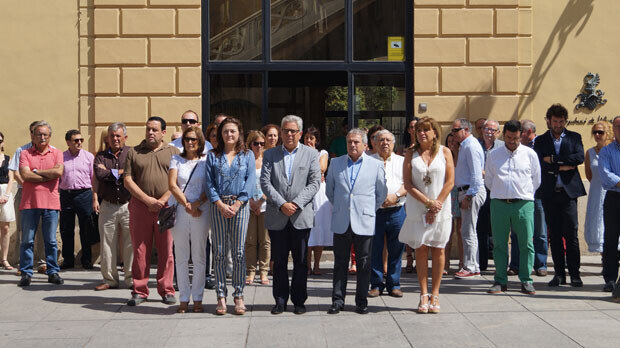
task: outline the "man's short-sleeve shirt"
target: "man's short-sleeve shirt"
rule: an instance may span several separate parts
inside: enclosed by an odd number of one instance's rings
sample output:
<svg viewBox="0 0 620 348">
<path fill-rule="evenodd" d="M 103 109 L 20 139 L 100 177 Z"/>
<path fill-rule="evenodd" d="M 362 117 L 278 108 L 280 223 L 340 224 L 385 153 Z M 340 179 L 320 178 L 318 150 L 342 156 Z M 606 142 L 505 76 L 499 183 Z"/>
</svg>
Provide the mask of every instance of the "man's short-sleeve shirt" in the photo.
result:
<svg viewBox="0 0 620 348">
<path fill-rule="evenodd" d="M 31 209 L 43 209 L 60 210 L 60 203 L 58 187 L 59 185 L 59 178 L 43 182 L 24 182 L 22 192 L 22 196 L 19 208 L 20 210 Z M 30 169 L 45 170 L 54 168 L 57 165 L 63 165 L 63 155 L 61 151 L 55 148 L 50 147 L 43 153 L 39 152 L 34 146 L 21 152 L 20 156 L 19 167 L 29 167 Z"/>
<path fill-rule="evenodd" d="M 142 141 L 139 145 L 132 148 L 128 151 L 125 167 L 124 175 L 129 175 L 142 191 L 149 196 L 155 198 L 159 198 L 168 191 L 168 171 L 172 156 L 181 153 L 176 147 L 168 145 L 164 145 L 155 152 L 146 145 L 146 141 Z"/>
</svg>

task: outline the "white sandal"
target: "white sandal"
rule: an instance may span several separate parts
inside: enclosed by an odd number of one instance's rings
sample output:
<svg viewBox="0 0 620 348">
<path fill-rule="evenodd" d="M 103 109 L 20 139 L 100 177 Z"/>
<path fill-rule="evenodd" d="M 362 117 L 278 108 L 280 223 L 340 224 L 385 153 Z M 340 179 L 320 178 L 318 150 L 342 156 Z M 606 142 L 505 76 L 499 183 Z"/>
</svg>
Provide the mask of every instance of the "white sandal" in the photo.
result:
<svg viewBox="0 0 620 348">
<path fill-rule="evenodd" d="M 423 298 L 426 297 L 428 298 L 428 301 L 430 301 L 430 294 L 421 294 L 420 297 L 420 301 L 418 307 L 417 312 L 421 314 L 427 314 L 429 311 L 429 302 L 428 302 L 425 304 L 422 303 Z"/>
<path fill-rule="evenodd" d="M 430 295 L 432 296 L 429 296 L 431 301 L 429 305 L 429 311 L 427 312 L 434 314 L 438 314 L 440 311 L 440 306 L 439 304 L 433 304 L 434 301 L 437 301 L 436 303 L 438 303 L 438 297 L 439 296 L 434 295 Z"/>
</svg>

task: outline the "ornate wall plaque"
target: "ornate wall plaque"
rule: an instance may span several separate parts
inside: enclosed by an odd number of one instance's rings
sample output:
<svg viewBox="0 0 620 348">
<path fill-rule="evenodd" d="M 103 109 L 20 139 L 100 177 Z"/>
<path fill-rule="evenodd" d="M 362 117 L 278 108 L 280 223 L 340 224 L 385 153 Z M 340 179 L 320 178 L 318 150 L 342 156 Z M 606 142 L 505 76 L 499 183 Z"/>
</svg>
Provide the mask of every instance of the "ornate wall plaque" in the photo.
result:
<svg viewBox="0 0 620 348">
<path fill-rule="evenodd" d="M 590 110 L 594 110 L 598 105 L 604 105 L 607 101 L 607 99 L 602 99 L 605 93 L 601 90 L 596 88 L 600 82 L 600 78 L 598 73 L 594 74 L 588 72 L 584 78 L 584 85 L 581 93 L 576 96 L 575 100 L 580 99 L 580 101 L 575 107 L 576 111 L 584 106 Z"/>
</svg>

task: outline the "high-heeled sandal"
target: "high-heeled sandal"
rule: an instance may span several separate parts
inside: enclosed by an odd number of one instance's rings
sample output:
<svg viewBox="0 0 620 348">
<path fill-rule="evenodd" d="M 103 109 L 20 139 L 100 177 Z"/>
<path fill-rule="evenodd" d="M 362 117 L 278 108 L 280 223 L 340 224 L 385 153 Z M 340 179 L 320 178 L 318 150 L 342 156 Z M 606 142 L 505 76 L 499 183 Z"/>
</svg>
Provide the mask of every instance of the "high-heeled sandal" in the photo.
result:
<svg viewBox="0 0 620 348">
<path fill-rule="evenodd" d="M 240 300 L 241 302 L 243 301 L 243 297 L 241 296 L 239 296 L 234 298 L 235 307 L 234 308 L 234 313 L 237 315 L 244 315 L 247 309 L 243 303 L 239 304 Z"/>
<path fill-rule="evenodd" d="M 439 303 L 438 296 L 434 295 L 429 296 L 431 297 L 429 307 L 428 313 L 436 314 L 440 313 L 440 307 Z"/>
<path fill-rule="evenodd" d="M 269 285 L 270 283 L 270 282 L 266 274 L 264 275 L 265 276 L 261 275 L 260 281 L 262 285 Z"/>
<path fill-rule="evenodd" d="M 227 312 L 226 301 L 224 297 L 220 297 L 219 299 L 218 297 L 218 302 L 216 307 L 216 311 L 215 314 L 218 315 L 225 315 Z M 222 302 L 223 299 L 223 304 Z"/>
<path fill-rule="evenodd" d="M 202 305 L 202 301 L 194 301 L 193 304 L 193 312 L 196 313 L 201 313 L 205 310 L 204 309 Z"/>
<path fill-rule="evenodd" d="M 5 270 L 12 270 L 14 269 L 6 259 L 0 261 L 0 268 L 4 269 Z"/>
<path fill-rule="evenodd" d="M 428 302 L 429 301 L 430 301 L 429 294 L 420 294 L 420 301 L 418 307 L 417 312 L 421 314 L 427 314 L 429 311 L 429 302 L 425 303 L 425 304 L 422 303 L 424 298 L 426 297 Z"/>
<path fill-rule="evenodd" d="M 177 313 L 186 313 L 188 309 L 188 302 L 180 302 L 179 307 L 177 309 Z"/>
<path fill-rule="evenodd" d="M 246 285 L 250 285 L 253 284 L 255 277 L 255 273 L 252 272 L 247 275 L 245 282 Z"/>
</svg>

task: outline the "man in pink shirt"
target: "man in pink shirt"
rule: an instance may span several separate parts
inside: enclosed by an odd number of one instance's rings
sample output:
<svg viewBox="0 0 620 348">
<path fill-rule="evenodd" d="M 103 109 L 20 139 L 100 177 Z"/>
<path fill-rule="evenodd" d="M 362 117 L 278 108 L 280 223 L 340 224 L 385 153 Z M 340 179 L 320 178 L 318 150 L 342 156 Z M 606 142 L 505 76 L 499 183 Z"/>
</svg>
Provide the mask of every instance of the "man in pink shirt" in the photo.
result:
<svg viewBox="0 0 620 348">
<path fill-rule="evenodd" d="M 92 239 L 93 229 L 92 213 L 93 209 L 93 201 L 92 182 L 94 174 L 94 155 L 82 149 L 84 139 L 79 130 L 72 129 L 66 132 L 65 139 L 68 147 L 67 151 L 63 152 L 64 170 L 59 183 L 61 208 L 60 217 L 60 232 L 63 243 L 62 249 L 63 262 L 59 269 L 63 270 L 74 267 L 74 244 L 75 216 L 77 215 L 79 223 L 81 250 L 82 248 L 81 264 L 84 269 L 93 269 L 90 239 Z"/>
<path fill-rule="evenodd" d="M 23 181 L 23 191 L 19 209 L 22 214 L 22 235 L 20 247 L 20 269 L 22 273 L 18 286 L 24 287 L 30 285 L 33 274 L 33 245 L 34 235 L 38 227 L 39 219 L 42 219 L 42 232 L 44 240 L 47 268 L 48 282 L 59 285 L 64 283 L 63 279 L 58 275 L 56 231 L 60 206 L 58 183 L 64 169 L 62 153 L 58 149 L 52 148 L 49 144 L 52 132 L 51 126 L 46 121 L 39 121 L 33 127 L 33 147 L 21 152 L 20 157 L 19 171 Z"/>
</svg>

